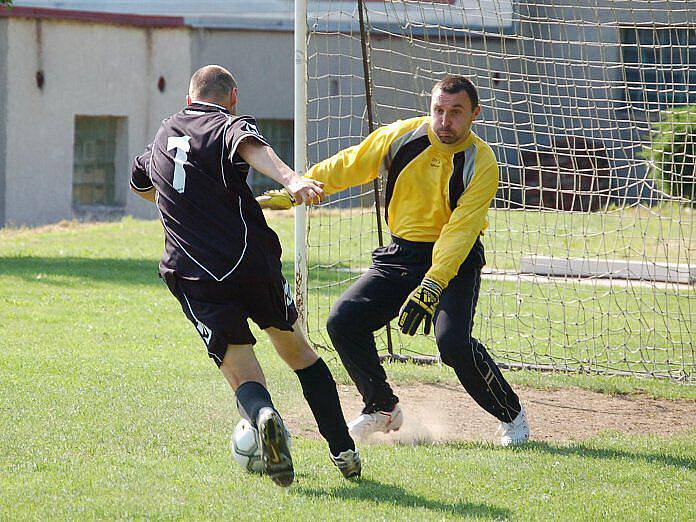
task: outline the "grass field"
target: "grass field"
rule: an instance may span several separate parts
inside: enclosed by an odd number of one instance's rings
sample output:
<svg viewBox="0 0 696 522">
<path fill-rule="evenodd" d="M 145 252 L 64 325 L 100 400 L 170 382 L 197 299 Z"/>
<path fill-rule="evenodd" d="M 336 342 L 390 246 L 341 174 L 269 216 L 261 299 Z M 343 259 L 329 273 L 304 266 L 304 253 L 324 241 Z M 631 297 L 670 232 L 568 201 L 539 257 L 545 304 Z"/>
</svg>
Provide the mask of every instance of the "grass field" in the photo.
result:
<svg viewBox="0 0 696 522">
<path fill-rule="evenodd" d="M 515 211 L 492 209 L 488 212 L 489 225 L 486 236 L 488 266 L 497 269 L 518 269 L 520 255 L 527 254 L 562 257 L 589 257 L 679 263 L 692 263 L 696 252 L 696 217 L 692 209 L 682 205 L 666 203 L 652 208 L 641 207 L 617 209 L 606 212 L 580 213 L 545 211 Z M 350 212 L 324 209 L 311 210 L 311 241 L 320 248 L 316 257 L 317 264 L 328 267 L 338 259 L 360 264 L 368 263 L 370 249 L 376 242 L 376 224 L 372 208 L 359 208 Z M 340 255 L 329 247 L 343 248 Z"/>
<path fill-rule="evenodd" d="M 483 278 L 475 334 L 501 359 L 510 362 L 599 371 L 651 373 L 694 379 L 696 330 L 696 285 L 654 287 L 638 281 L 608 286 L 601 280 L 554 279 L 540 278 L 534 281 L 515 278 L 505 281 Z M 693 262 L 696 256 L 693 212 L 675 204 L 652 209 L 640 208 L 618 210 L 606 213 L 571 213 L 493 210 L 489 213 L 490 227 L 484 238 L 488 271 L 518 271 L 521 257 L 532 254 L 560 258 L 619 259 L 677 263 Z M 310 297 L 310 330 L 321 332 L 330 306 L 370 262 L 370 253 L 377 241 L 375 219 L 368 211 L 341 212 L 320 210 L 313 212 L 310 221 L 309 275 Z M 433 354 L 435 347 L 431 340 L 397 337 L 397 349 Z M 291 224 L 290 220 L 280 220 L 279 230 Z M 285 245 L 293 238 L 288 229 Z"/>
<path fill-rule="evenodd" d="M 294 442 L 298 481 L 285 491 L 263 478 L 247 475 L 231 461 L 227 439 L 238 418 L 231 393 L 204 351 L 201 341 L 155 273 L 163 239 L 159 223 L 126 219 L 122 222 L 0 231 L 0 520 L 91 519 L 234 519 L 298 520 L 317 516 L 332 520 L 382 520 L 531 519 L 694 520 L 693 498 L 696 494 L 696 443 L 693 431 L 666 438 L 648 435 L 628 436 L 610 432 L 581 443 L 556 444 L 536 442 L 515 450 L 475 443 L 374 446 L 364 448 L 365 469 L 362 481 L 345 482 L 328 462 L 324 443 L 298 437 Z M 510 381 L 539 387 L 578 386 L 614 393 L 646 393 L 654 397 L 696 399 L 694 387 L 664 381 L 510 372 Z M 277 359 L 261 334 L 258 351 L 279 409 L 291 410 L 303 401 L 296 379 Z M 392 365 L 387 370 L 395 382 L 454 382 L 447 368 Z M 291 259 L 289 219 L 277 218 L 272 221 L 284 240 L 288 270 Z M 338 380 L 347 383 L 346 376 L 330 352 L 324 354 Z"/>
</svg>

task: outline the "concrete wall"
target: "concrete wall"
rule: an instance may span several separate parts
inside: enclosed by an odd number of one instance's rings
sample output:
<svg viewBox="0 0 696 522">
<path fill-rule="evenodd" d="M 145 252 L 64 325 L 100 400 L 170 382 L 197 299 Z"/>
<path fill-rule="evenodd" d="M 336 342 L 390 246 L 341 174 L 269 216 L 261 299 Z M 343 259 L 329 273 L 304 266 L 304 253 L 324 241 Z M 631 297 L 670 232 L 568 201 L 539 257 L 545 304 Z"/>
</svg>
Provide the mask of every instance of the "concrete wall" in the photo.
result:
<svg viewBox="0 0 696 522">
<path fill-rule="evenodd" d="M 692 25 L 696 22 L 696 8 L 684 9 L 684 2 L 655 1 L 648 6 L 636 2 L 599 0 L 590 6 L 576 0 L 531 0 L 517 3 L 515 30 L 512 34 L 444 31 L 423 36 L 399 33 L 411 30 L 394 28 L 390 35 L 374 31 L 370 38 L 370 59 L 375 122 L 379 124 L 427 113 L 431 84 L 447 72 L 464 74 L 472 78 L 479 88 L 482 113 L 474 128 L 494 149 L 502 168 L 502 184 L 511 190 L 500 198 L 519 200 L 523 166 L 523 151 L 551 150 L 558 139 L 567 135 L 586 138 L 603 147 L 610 163 L 612 196 L 618 201 L 651 197 L 651 181 L 646 179 L 647 161 L 640 154 L 648 144 L 651 124 L 660 114 L 647 114 L 633 110 L 625 98 L 624 70 L 621 53 L 621 27 L 639 24 Z M 366 132 L 365 102 L 359 34 L 343 35 L 316 33 L 310 38 L 309 91 L 309 159 L 316 161 L 358 141 Z"/>
<path fill-rule="evenodd" d="M 75 217 L 72 200 L 74 116 L 119 116 L 116 165 L 116 201 L 122 205 L 121 212 L 143 218 L 155 218 L 157 214 L 153 206 L 128 191 L 131 159 L 151 141 L 162 119 L 183 107 L 191 73 L 203 65 L 217 63 L 229 68 L 237 78 L 240 90 L 239 111 L 263 119 L 293 119 L 293 34 L 288 32 L 271 32 L 192 29 L 185 27 L 173 29 L 144 28 L 96 23 L 10 18 L 0 20 L 0 97 L 3 115 L 0 119 L 0 224 L 37 225 Z M 43 70 L 45 81 L 42 90 L 37 86 L 35 73 Z M 157 84 L 160 75 L 167 81 L 164 92 L 158 91 Z"/>
<path fill-rule="evenodd" d="M 117 197 L 125 203 L 124 212 L 141 217 L 156 217 L 154 208 L 127 191 L 131 160 L 153 136 L 162 119 L 183 106 L 191 69 L 189 35 L 188 29 L 156 29 L 80 22 L 11 18 L 6 23 L 9 46 L 6 53 L 8 76 L 6 94 L 6 195 L 5 224 L 43 224 L 73 218 L 72 195 L 74 120 L 76 115 L 107 115 L 127 118 L 127 126 L 119 128 L 120 146 L 117 155 Z M 43 70 L 45 81 L 42 90 L 37 86 L 36 73 Z M 167 81 L 164 92 L 158 91 L 157 82 L 160 75 Z"/>
<path fill-rule="evenodd" d="M 499 68 L 501 41 L 497 38 L 482 39 L 476 36 L 461 37 L 444 45 L 432 45 L 432 39 L 371 36 L 370 41 L 370 71 L 371 75 L 373 116 L 375 128 L 395 121 L 429 114 L 431 86 L 446 73 L 463 74 L 471 77 L 478 87 L 482 110 L 482 114 L 474 129 L 495 149 L 501 163 L 505 163 L 505 144 L 514 141 L 512 137 L 502 135 L 498 121 L 502 116 L 499 112 L 495 89 L 490 72 Z M 367 135 L 368 131 L 362 52 L 358 35 L 317 34 L 311 37 L 308 53 L 310 57 L 308 91 L 308 156 L 310 163 L 315 163 L 361 141 Z M 361 196 L 372 189 L 371 185 L 352 189 L 351 195 L 361 195 L 360 200 L 342 201 L 342 205 L 370 204 L 372 195 Z M 343 192 L 336 199 L 346 198 Z"/>
<path fill-rule="evenodd" d="M 7 53 L 1 50 L 8 48 L 8 38 L 7 31 L 8 21 L 0 18 L 0 228 L 5 224 L 6 189 L 6 124 L 7 102 Z"/>
<path fill-rule="evenodd" d="M 292 32 L 214 30 L 210 29 L 192 29 L 191 44 L 191 72 L 206 64 L 218 64 L 229 69 L 236 78 L 239 88 L 238 114 L 248 114 L 260 119 L 293 119 L 294 105 L 294 63 L 293 58 L 294 38 Z"/>
<path fill-rule="evenodd" d="M 527 147 L 549 147 L 554 137 L 569 134 L 589 138 L 604 145 L 611 164 L 613 193 L 616 198 L 632 200 L 639 197 L 650 197 L 652 182 L 636 182 L 647 177 L 647 164 L 640 154 L 649 141 L 651 122 L 659 118 L 659 114 L 633 110 L 625 95 L 625 83 L 621 52 L 621 28 L 645 24 L 647 28 L 656 25 L 693 25 L 696 21 L 696 8 L 685 8 L 682 1 L 656 1 L 647 6 L 636 2 L 596 1 L 590 7 L 573 0 L 539 0 L 520 4 L 516 36 L 507 43 L 520 59 L 510 64 L 511 92 L 524 94 L 515 101 L 516 113 L 512 119 L 516 148 L 507 148 L 509 164 L 515 164 L 514 154 Z"/>
<path fill-rule="evenodd" d="M 190 28 L 147 28 L 99 23 L 9 18 L 0 22 L 0 223 L 37 224 L 73 218 L 72 190 L 74 115 L 108 115 L 128 118 L 119 128 L 117 199 L 124 203 L 124 212 L 141 217 L 156 217 L 153 207 L 127 191 L 130 160 L 151 140 L 162 118 L 182 108 L 190 74 L 204 64 L 217 63 L 229 68 L 238 80 L 240 91 L 239 111 L 263 119 L 293 119 L 293 36 L 291 32 Z M 427 113 L 431 83 L 448 71 L 470 75 L 478 84 L 483 112 L 474 129 L 494 147 L 509 184 L 519 184 L 522 163 L 521 150 L 549 147 L 557 135 L 574 134 L 601 141 L 609 153 L 617 189 L 623 180 L 645 175 L 644 161 L 638 155 L 650 123 L 626 107 L 620 51 L 620 26 L 646 22 L 676 24 L 696 24 L 696 9 L 683 9 L 683 2 L 662 2 L 663 10 L 629 9 L 631 4 L 597 0 L 590 9 L 575 0 L 542 0 L 519 2 L 514 34 L 459 33 L 440 42 L 434 34 L 405 38 L 374 33 L 370 37 L 375 123 L 380 124 Z M 315 33 L 310 39 L 309 57 L 308 156 L 311 164 L 357 142 L 368 133 L 360 43 L 358 36 Z M 42 90 L 36 86 L 36 72 L 42 70 L 46 81 Z M 161 75 L 167 81 L 164 93 L 159 92 L 156 82 Z M 634 197 L 645 187 L 629 183 Z"/>
<path fill-rule="evenodd" d="M 491 124 L 497 117 L 495 96 L 490 71 L 496 67 L 494 56 L 500 54 L 500 41 L 496 37 L 485 42 L 480 38 L 463 38 L 446 46 L 429 46 L 425 41 L 374 37 L 370 41 L 371 52 L 370 56 L 374 126 L 386 125 L 394 121 L 429 114 L 431 86 L 446 73 L 465 74 L 474 80 L 478 88 L 483 112 L 476 129 L 490 144 L 503 143 Z M 329 37 L 321 35 L 312 38 L 308 54 L 317 56 L 310 62 L 308 96 L 311 101 L 308 108 L 310 156 L 311 161 L 317 161 L 361 140 L 367 133 L 366 101 L 360 43 L 357 36 L 333 35 Z"/>
</svg>

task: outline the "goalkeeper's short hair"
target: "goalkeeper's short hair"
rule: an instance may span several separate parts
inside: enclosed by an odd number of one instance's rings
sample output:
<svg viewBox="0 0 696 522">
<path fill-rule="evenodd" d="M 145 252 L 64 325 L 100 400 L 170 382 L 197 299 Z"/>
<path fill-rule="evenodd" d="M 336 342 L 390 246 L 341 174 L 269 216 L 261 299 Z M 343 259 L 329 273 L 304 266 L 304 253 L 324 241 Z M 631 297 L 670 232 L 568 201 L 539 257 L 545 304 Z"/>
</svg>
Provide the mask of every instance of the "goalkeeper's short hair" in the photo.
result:
<svg viewBox="0 0 696 522">
<path fill-rule="evenodd" d="M 460 92 L 465 91 L 468 95 L 472 104 L 472 109 L 479 106 L 479 98 L 476 86 L 475 86 L 471 80 L 464 76 L 460 75 L 453 75 L 449 74 L 434 84 L 432 91 L 439 87 L 444 92 L 451 94 L 455 94 Z"/>
</svg>

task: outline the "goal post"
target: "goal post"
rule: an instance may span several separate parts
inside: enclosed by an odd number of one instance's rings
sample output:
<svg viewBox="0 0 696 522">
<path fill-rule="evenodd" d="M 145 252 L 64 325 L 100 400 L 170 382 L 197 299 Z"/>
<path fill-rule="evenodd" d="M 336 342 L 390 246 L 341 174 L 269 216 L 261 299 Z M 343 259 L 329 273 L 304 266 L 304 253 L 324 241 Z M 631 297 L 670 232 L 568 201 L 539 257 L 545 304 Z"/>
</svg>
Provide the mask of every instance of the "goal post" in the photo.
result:
<svg viewBox="0 0 696 522">
<path fill-rule="evenodd" d="M 565 0 L 325 0 L 317 2 L 296 2 L 296 73 L 295 166 L 300 170 L 362 140 L 373 127 L 428 113 L 431 85 L 447 73 L 465 74 L 478 86 L 482 113 L 473 130 L 493 148 L 500 166 L 500 187 L 489 213 L 490 227 L 483 238 L 487 259 L 473 332 L 502 365 L 565 371 L 664 377 L 692 384 L 696 379 L 696 237 L 694 219 L 696 144 L 696 6 L 684 0 L 596 0 L 587 3 Z M 312 343 L 331 348 L 324 325 L 331 305 L 370 264 L 370 254 L 389 233 L 379 210 L 383 180 L 336 194 L 321 206 L 296 211 L 296 293 Z M 396 329 L 377 332 L 379 349 L 387 353 L 391 333 L 395 355 L 438 356 L 433 338 L 401 336 Z"/>
<path fill-rule="evenodd" d="M 304 172 L 307 167 L 307 0 L 295 0 L 294 23 L 294 167 L 297 172 Z M 298 319 L 303 328 L 307 330 L 307 207 L 303 205 L 295 206 L 294 242 L 295 302 L 298 313 Z"/>
</svg>

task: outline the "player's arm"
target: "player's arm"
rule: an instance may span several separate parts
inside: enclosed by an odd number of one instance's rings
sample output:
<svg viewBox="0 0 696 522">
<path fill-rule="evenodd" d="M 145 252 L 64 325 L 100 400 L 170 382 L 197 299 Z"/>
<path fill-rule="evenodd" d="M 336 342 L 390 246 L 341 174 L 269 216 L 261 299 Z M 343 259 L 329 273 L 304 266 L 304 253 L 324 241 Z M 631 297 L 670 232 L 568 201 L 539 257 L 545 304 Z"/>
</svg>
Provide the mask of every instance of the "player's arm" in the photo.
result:
<svg viewBox="0 0 696 522">
<path fill-rule="evenodd" d="M 400 312 L 399 325 L 404 333 L 414 335 L 421 321 L 425 321 L 424 330 L 427 335 L 430 330 L 430 322 L 437 306 L 442 292 L 457 273 L 461 265 L 469 254 L 486 222 L 486 217 L 490 204 L 496 193 L 498 185 L 498 166 L 492 154 L 490 160 L 484 161 L 474 175 L 472 181 L 460 198 L 448 221 L 443 227 L 441 233 L 434 246 L 431 267 L 425 275 L 421 283 L 409 296 Z"/>
<path fill-rule="evenodd" d="M 333 156 L 315 165 L 305 174 L 306 178 L 322 182 L 324 191 L 328 195 L 335 193 L 350 187 L 357 186 L 370 182 L 378 176 L 388 154 L 390 145 L 400 136 L 422 124 L 423 118 L 415 118 L 410 120 L 393 122 L 395 123 L 377 129 L 358 145 L 344 149 Z M 257 198 L 263 208 L 279 209 L 290 208 L 292 203 L 283 191 L 270 191 Z"/>
<path fill-rule="evenodd" d="M 308 205 L 319 203 L 324 198 L 323 183 L 300 176 L 296 173 L 279 158 L 271 147 L 254 138 L 249 137 L 240 142 L 237 148 L 237 154 L 255 170 L 279 183 L 284 186 L 288 194 L 292 198 L 293 202 L 304 203 Z"/>
<path fill-rule="evenodd" d="M 398 121 L 374 131 L 358 145 L 344 149 L 333 156 L 316 164 L 306 173 L 306 177 L 323 182 L 325 192 L 329 195 L 354 186 L 358 186 L 369 182 L 377 178 L 380 172 L 380 168 L 389 152 L 390 145 L 400 136 L 422 123 L 422 118 L 412 119 L 413 120 Z"/>
<path fill-rule="evenodd" d="M 131 191 L 132 191 L 137 195 L 142 198 L 150 202 L 155 203 L 155 199 L 156 191 L 154 187 L 148 190 L 144 191 L 138 190 L 134 188 L 131 185 Z"/>
<path fill-rule="evenodd" d="M 130 182 L 130 186 L 131 190 L 140 197 L 146 200 L 154 203 L 156 191 L 149 175 L 149 168 L 152 152 L 152 144 L 149 144 L 141 155 L 135 157 L 132 166 L 132 172 Z"/>
<path fill-rule="evenodd" d="M 498 178 L 499 174 L 497 163 L 494 159 L 482 166 L 481 170 L 475 173 L 470 185 L 461 196 L 449 220 L 443 227 L 441 233 L 434 246 L 433 252 L 432 265 L 425 277 L 436 282 L 444 289 L 458 272 L 459 268 L 469 254 L 476 240 L 485 226 L 487 213 L 498 187 Z"/>
</svg>

